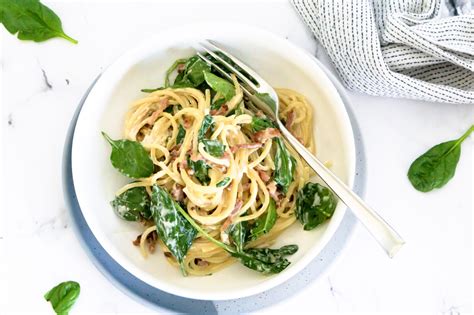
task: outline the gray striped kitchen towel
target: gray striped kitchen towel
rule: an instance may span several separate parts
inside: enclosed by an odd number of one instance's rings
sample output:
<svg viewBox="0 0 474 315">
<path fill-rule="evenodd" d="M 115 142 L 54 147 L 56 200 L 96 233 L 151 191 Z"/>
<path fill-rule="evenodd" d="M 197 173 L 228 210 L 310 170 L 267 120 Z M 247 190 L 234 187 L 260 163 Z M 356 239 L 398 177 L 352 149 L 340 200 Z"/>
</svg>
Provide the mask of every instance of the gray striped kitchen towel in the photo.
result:
<svg viewBox="0 0 474 315">
<path fill-rule="evenodd" d="M 474 104 L 474 12 L 470 12 L 471 4 L 469 0 L 292 0 L 294 6 L 313 33 L 325 48 L 343 82 L 348 88 L 374 95 L 417 99 L 453 103 L 467 103 Z M 453 9 L 459 16 L 440 17 L 441 1 L 459 4 Z"/>
</svg>

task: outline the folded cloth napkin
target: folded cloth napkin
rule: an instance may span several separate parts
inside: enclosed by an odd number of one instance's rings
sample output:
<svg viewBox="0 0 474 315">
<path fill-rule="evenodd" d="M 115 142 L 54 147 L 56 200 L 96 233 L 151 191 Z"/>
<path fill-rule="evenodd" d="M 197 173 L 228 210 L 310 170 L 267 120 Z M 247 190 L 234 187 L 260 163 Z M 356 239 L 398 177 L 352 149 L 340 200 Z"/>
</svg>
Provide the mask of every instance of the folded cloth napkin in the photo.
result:
<svg viewBox="0 0 474 315">
<path fill-rule="evenodd" d="M 441 1 L 457 2 L 454 0 L 292 0 L 294 6 L 313 33 L 325 48 L 344 84 L 350 89 L 357 90 L 374 95 L 409 98 L 452 103 L 474 103 L 474 12 L 457 16 L 439 17 Z M 465 11 L 472 6 L 468 0 L 457 0 Z M 454 11 L 463 12 L 458 5 Z"/>
</svg>

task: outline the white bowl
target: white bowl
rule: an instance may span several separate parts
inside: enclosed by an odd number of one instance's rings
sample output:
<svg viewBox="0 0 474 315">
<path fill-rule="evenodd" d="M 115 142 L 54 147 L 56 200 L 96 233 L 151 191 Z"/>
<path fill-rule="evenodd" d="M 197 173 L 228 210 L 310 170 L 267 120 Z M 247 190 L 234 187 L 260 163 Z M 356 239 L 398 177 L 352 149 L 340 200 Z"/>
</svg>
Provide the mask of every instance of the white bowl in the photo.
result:
<svg viewBox="0 0 474 315">
<path fill-rule="evenodd" d="M 90 93 L 79 116 L 72 145 L 72 173 L 78 201 L 86 221 L 94 235 L 103 247 L 118 263 L 135 276 L 158 289 L 183 297 L 207 300 L 235 299 L 252 295 L 277 286 L 303 269 L 323 249 L 338 227 L 343 217 L 346 208 L 340 201 L 331 220 L 312 231 L 303 231 L 302 226 L 297 222 L 279 237 L 275 247 L 287 244 L 298 244 L 299 251 L 290 257 L 291 265 L 280 274 L 264 276 L 237 263 L 208 277 L 183 277 L 179 270 L 168 264 L 160 251 L 144 259 L 132 242 L 143 229 L 137 224 L 124 221 L 116 216 L 109 203 L 117 189 L 129 181 L 112 167 L 109 160 L 110 148 L 99 132 L 105 131 L 113 138 L 121 138 L 125 112 L 132 101 L 144 96 L 139 89 L 161 86 L 165 71 L 176 59 L 191 56 L 198 40 L 207 38 L 216 40 L 238 57 L 246 62 L 273 86 L 290 88 L 303 93 L 314 107 L 314 129 L 318 151 L 317 156 L 323 161 L 332 161 L 332 169 L 347 185 L 352 186 L 355 172 L 355 156 L 354 139 L 350 122 L 344 106 L 335 88 L 319 66 L 313 61 L 311 56 L 289 42 L 261 29 L 240 25 L 223 25 L 197 24 L 165 31 L 126 53 L 106 69 Z"/>
</svg>

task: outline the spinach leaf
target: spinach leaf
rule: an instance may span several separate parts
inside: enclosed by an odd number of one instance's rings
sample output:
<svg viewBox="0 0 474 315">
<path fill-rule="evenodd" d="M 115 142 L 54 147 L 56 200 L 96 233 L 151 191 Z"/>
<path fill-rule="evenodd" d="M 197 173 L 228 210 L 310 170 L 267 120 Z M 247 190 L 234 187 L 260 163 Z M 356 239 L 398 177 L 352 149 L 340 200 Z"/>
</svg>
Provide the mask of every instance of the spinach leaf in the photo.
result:
<svg viewBox="0 0 474 315">
<path fill-rule="evenodd" d="M 165 76 L 165 86 L 166 88 L 170 86 L 170 78 L 169 80 L 170 75 L 174 72 L 179 65 L 184 64 L 185 64 L 187 60 L 185 59 L 177 59 L 167 70 Z"/>
<path fill-rule="evenodd" d="M 189 249 L 190 248 L 197 233 L 196 229 L 179 213 L 183 211 L 178 203 L 173 200 L 169 193 L 157 185 L 154 185 L 152 190 L 151 203 L 151 212 L 156 225 L 158 234 L 160 238 L 180 264 L 180 268 L 183 274 L 186 275 L 184 260 Z"/>
<path fill-rule="evenodd" d="M 67 315 L 79 296 L 80 292 L 80 286 L 78 282 L 72 281 L 67 281 L 58 284 L 44 295 L 46 301 L 50 302 L 56 314 L 61 315 Z"/>
<path fill-rule="evenodd" d="M 78 42 L 64 33 L 60 18 L 50 9 L 37 0 L 2 0 L 0 3 L 0 21 L 10 33 L 14 35 L 18 33 L 18 39 L 23 40 L 32 40 L 36 42 L 41 42 L 56 37 L 64 38 L 72 43 L 77 44 Z"/>
<path fill-rule="evenodd" d="M 228 81 L 217 76 L 209 72 L 204 72 L 204 76 L 205 80 L 207 83 L 214 91 L 219 92 L 224 96 L 225 100 L 230 100 L 234 95 L 235 97 L 235 90 L 234 85 L 229 82 Z"/>
<path fill-rule="evenodd" d="M 180 124 L 178 131 L 176 139 L 176 144 L 182 144 L 182 143 L 185 137 L 186 133 L 186 132 L 185 128 L 181 125 Z"/>
<path fill-rule="evenodd" d="M 201 183 L 205 185 L 209 185 L 210 181 L 210 179 L 208 175 L 208 170 L 211 168 L 205 161 L 201 160 L 195 161 L 191 160 L 189 156 L 188 155 L 187 161 L 188 167 L 193 171 L 194 175 Z"/>
<path fill-rule="evenodd" d="M 212 140 L 204 139 L 201 141 L 204 145 L 204 147 L 205 151 L 215 157 L 222 157 L 224 153 L 225 149 L 225 145 L 220 142 L 216 140 Z"/>
<path fill-rule="evenodd" d="M 228 185 L 231 181 L 231 178 L 230 177 L 226 177 L 215 185 L 217 186 L 215 187 L 224 187 Z"/>
<path fill-rule="evenodd" d="M 232 253 L 232 256 L 239 258 L 240 262 L 245 266 L 249 268 L 260 272 L 266 274 L 275 274 L 280 272 L 290 265 L 290 262 L 284 257 L 294 254 L 298 249 L 298 245 L 289 245 L 281 247 L 280 249 L 261 248 L 257 248 L 249 249 L 243 252 Z"/>
<path fill-rule="evenodd" d="M 204 72 L 209 72 L 211 71 L 211 67 L 197 56 L 192 56 L 186 63 L 185 70 L 186 76 L 193 84 L 195 88 L 205 81 L 204 74 Z"/>
<path fill-rule="evenodd" d="M 270 106 L 273 110 L 275 113 L 276 108 L 276 104 L 275 102 L 268 93 L 256 93 L 255 96 L 256 97 L 261 101 L 265 103 Z"/>
<path fill-rule="evenodd" d="M 267 274 L 278 273 L 285 269 L 290 263 L 285 257 L 285 256 L 293 254 L 297 250 L 297 246 L 293 245 L 282 247 L 279 252 L 272 252 L 276 249 L 267 249 L 272 256 L 270 257 L 263 257 L 265 253 L 265 249 L 258 249 L 246 251 L 243 250 L 243 245 L 238 245 L 240 251 L 215 239 L 205 231 L 182 209 L 178 207 L 178 210 L 189 223 L 204 237 L 218 246 L 222 248 L 235 257 L 245 266 L 251 269 Z M 234 236 L 233 241 L 237 239 L 242 240 L 242 236 Z"/>
<path fill-rule="evenodd" d="M 147 93 L 151 93 L 159 90 L 163 90 L 165 88 L 163 87 L 160 87 L 156 88 L 151 88 L 151 89 L 149 88 L 141 89 L 141 92 Z"/>
<path fill-rule="evenodd" d="M 112 147 L 112 151 L 110 158 L 112 165 L 123 174 L 131 178 L 142 178 L 147 177 L 153 174 L 154 168 L 153 162 L 150 158 L 148 153 L 140 143 L 128 140 L 113 140 L 103 131 L 102 134 Z"/>
<path fill-rule="evenodd" d="M 437 145 L 433 147 L 416 159 L 411 165 L 408 171 L 408 177 L 414 188 L 422 192 L 427 192 L 437 188 L 441 188 L 454 176 L 461 152 L 461 144 L 474 130 L 474 124 L 457 140 L 448 141 Z"/>
<path fill-rule="evenodd" d="M 244 245 L 246 241 L 247 233 L 247 222 L 239 222 L 235 224 L 234 224 L 229 227 L 229 234 L 232 241 L 236 248 L 237 252 L 243 252 L 244 250 Z"/>
<path fill-rule="evenodd" d="M 252 118 L 251 126 L 250 124 L 251 129 L 253 132 L 257 132 L 268 128 L 277 128 L 277 127 L 274 122 L 267 118 L 262 118 L 254 116 Z"/>
<path fill-rule="evenodd" d="M 291 156 L 282 139 L 280 137 L 273 139 L 277 146 L 274 161 L 275 159 L 275 164 L 274 179 L 276 183 L 280 186 L 281 190 L 285 193 L 287 192 L 289 186 L 293 181 L 294 174 L 296 165 L 296 160 Z"/>
<path fill-rule="evenodd" d="M 135 187 L 126 191 L 115 198 L 111 203 L 112 206 L 116 213 L 119 217 L 128 221 L 138 221 L 141 216 L 146 219 L 151 219 L 150 206 L 150 199 L 148 193 L 144 187 Z"/>
<path fill-rule="evenodd" d="M 317 183 L 312 183 L 308 182 L 302 189 L 298 191 L 296 202 L 296 218 L 303 224 L 304 230 L 311 230 L 331 217 L 335 210 L 337 202 L 333 194 L 329 189 Z"/>
<path fill-rule="evenodd" d="M 207 132 L 210 130 L 212 131 L 212 130 L 214 126 L 214 120 L 212 116 L 210 115 L 205 115 L 200 128 L 198 132 L 198 141 L 202 141 L 205 137 Z"/>
<path fill-rule="evenodd" d="M 261 216 L 256 220 L 255 225 L 250 232 L 252 241 L 263 235 L 267 233 L 272 229 L 276 222 L 277 217 L 276 206 L 275 201 L 271 198 L 268 206 L 267 211 L 265 215 Z"/>
<path fill-rule="evenodd" d="M 213 110 L 217 110 L 221 108 L 221 106 L 227 101 L 223 98 L 221 98 L 217 100 L 212 104 L 211 103 L 210 109 Z"/>
</svg>

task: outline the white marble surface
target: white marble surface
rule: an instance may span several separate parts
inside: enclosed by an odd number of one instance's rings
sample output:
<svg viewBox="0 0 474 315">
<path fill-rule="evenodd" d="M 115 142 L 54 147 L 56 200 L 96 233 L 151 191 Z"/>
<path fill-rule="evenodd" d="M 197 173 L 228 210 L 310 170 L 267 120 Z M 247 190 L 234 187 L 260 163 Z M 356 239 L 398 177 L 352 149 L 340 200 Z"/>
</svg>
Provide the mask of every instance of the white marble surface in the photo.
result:
<svg viewBox="0 0 474 315">
<path fill-rule="evenodd" d="M 0 30 L 2 89 L 1 93 L 2 151 L 2 205 L 0 211 L 0 313 L 26 312 L 31 313 L 51 313 L 50 306 L 43 300 L 43 293 L 58 282 L 73 278 L 81 283 L 82 291 L 73 313 L 150 313 L 154 311 L 132 299 L 113 286 L 92 264 L 76 239 L 63 198 L 61 184 L 61 158 L 67 127 L 78 102 L 93 78 L 125 50 L 153 35 L 157 31 L 185 22 L 216 20 L 218 25 L 230 20 L 260 26 L 284 37 L 330 64 L 287 1 L 258 1 L 230 2 L 136 1 L 45 1 L 61 16 L 66 32 L 80 41 L 76 46 L 56 39 L 40 44 L 19 41 L 4 31 Z M 262 313 L 286 312 L 383 312 L 427 312 L 433 314 L 472 313 L 472 275 L 473 139 L 465 141 L 456 176 L 441 190 L 426 194 L 419 193 L 411 187 L 406 177 L 408 166 L 415 157 L 434 144 L 457 137 L 474 122 L 474 105 L 452 105 L 375 97 L 349 92 L 365 144 L 368 168 L 366 200 L 375 207 L 396 227 L 408 243 L 394 260 L 388 259 L 364 229 L 358 225 L 353 238 L 342 258 L 327 277 L 311 283 L 302 291 L 268 308 L 261 309 Z"/>
</svg>

